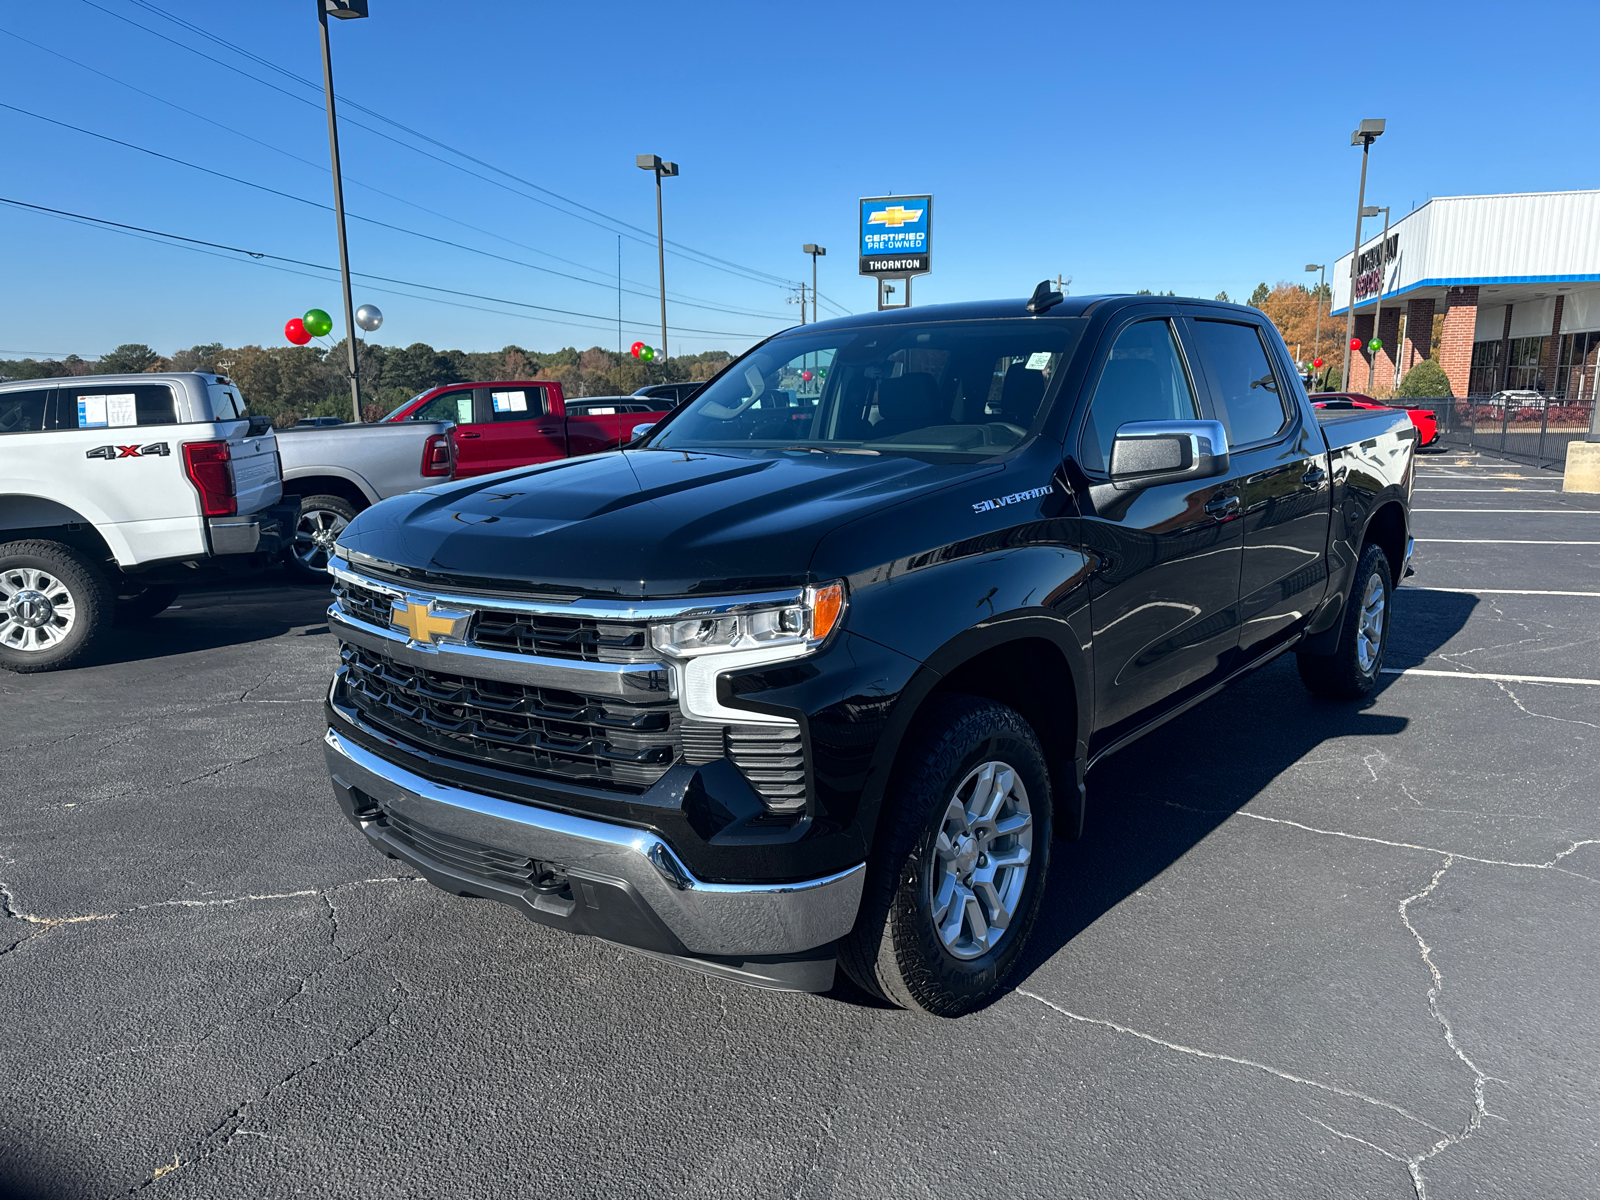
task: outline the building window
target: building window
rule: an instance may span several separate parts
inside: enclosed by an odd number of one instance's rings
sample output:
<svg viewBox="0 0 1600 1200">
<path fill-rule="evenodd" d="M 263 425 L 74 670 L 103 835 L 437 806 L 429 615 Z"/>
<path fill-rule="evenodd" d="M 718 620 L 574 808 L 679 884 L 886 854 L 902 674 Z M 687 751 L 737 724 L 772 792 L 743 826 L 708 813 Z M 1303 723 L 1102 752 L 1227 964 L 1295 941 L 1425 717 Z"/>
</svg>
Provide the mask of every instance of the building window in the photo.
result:
<svg viewBox="0 0 1600 1200">
<path fill-rule="evenodd" d="M 1474 344 L 1472 354 L 1469 384 L 1469 395 L 1490 394 L 1500 389 L 1501 367 L 1500 353 L 1503 342 L 1498 341 L 1481 341 Z"/>
<path fill-rule="evenodd" d="M 1554 395 L 1571 400 L 1591 400 L 1595 398 L 1600 375 L 1597 366 L 1600 359 L 1600 330 L 1562 336 L 1559 363 L 1557 368 Z"/>
<path fill-rule="evenodd" d="M 1529 390 L 1543 392 L 1547 383 L 1542 366 L 1545 338 L 1540 336 L 1510 339 L 1507 369 L 1503 386 L 1507 390 Z"/>
</svg>

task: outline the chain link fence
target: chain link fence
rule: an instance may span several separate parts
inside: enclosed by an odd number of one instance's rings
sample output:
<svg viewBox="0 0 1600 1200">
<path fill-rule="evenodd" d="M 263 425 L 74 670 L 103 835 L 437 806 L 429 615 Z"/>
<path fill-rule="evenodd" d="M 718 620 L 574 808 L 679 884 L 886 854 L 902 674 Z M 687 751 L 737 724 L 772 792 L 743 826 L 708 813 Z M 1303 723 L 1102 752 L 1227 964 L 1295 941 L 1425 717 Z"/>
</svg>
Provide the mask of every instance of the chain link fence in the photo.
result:
<svg viewBox="0 0 1600 1200">
<path fill-rule="evenodd" d="M 1572 399 L 1526 391 L 1470 396 L 1466 398 L 1405 399 L 1406 406 L 1432 409 L 1437 415 L 1440 442 L 1444 445 L 1499 455 L 1542 467 L 1564 468 L 1568 442 L 1585 440 L 1594 417 L 1594 398 Z"/>
</svg>

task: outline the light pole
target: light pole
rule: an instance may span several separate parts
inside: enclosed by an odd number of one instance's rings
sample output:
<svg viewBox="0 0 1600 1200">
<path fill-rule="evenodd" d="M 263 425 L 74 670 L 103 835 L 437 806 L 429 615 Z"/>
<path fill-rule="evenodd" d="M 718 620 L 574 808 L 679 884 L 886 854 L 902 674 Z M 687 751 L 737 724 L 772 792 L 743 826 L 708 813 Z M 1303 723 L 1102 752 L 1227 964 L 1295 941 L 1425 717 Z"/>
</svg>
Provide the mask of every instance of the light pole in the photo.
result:
<svg viewBox="0 0 1600 1200">
<path fill-rule="evenodd" d="M 817 320 L 817 257 L 826 255 L 826 249 L 818 245 L 809 243 L 802 246 L 803 252 L 811 256 L 813 260 L 812 309 L 812 320 L 814 324 Z"/>
<path fill-rule="evenodd" d="M 665 291 L 664 250 L 661 179 L 665 176 L 674 177 L 679 174 L 678 164 L 664 161 L 656 155 L 641 154 L 636 156 L 636 165 L 641 169 L 653 171 L 655 178 L 658 233 L 658 256 L 661 326 L 661 360 L 665 360 L 667 353 L 667 317 Z"/>
<path fill-rule="evenodd" d="M 1307 264 L 1305 269 L 1308 273 L 1314 271 L 1320 272 L 1319 283 L 1315 296 L 1316 310 L 1316 322 L 1314 338 L 1314 359 L 1320 357 L 1320 310 L 1322 293 L 1325 289 L 1325 264 Z"/>
<path fill-rule="evenodd" d="M 1384 227 L 1380 245 L 1380 273 L 1374 313 L 1373 340 L 1381 340 L 1381 309 L 1383 292 L 1386 281 L 1386 258 L 1390 209 L 1387 205 L 1383 207 L 1371 206 L 1362 209 L 1362 215 L 1375 217 L 1381 212 L 1384 218 Z M 1368 391 L 1370 395 L 1372 389 L 1375 370 L 1376 349 L 1369 347 L 1369 368 Z"/>
<path fill-rule="evenodd" d="M 316 0 L 319 20 L 325 94 L 344 308 L 346 320 L 347 370 L 350 386 L 353 420 L 358 424 L 362 421 L 355 337 L 356 331 L 348 255 L 346 228 L 342 191 L 342 178 L 338 142 L 328 20 L 330 14 L 341 19 L 367 18 L 368 0 Z"/>
<path fill-rule="evenodd" d="M 1360 249 L 1365 185 L 1370 145 L 1384 132 L 1386 123 L 1384 119 L 1363 119 L 1351 136 L 1351 144 L 1361 146 L 1363 151 L 1358 200 L 1358 215 L 1350 274 L 1350 293 L 1347 299 L 1347 323 L 1341 391 L 1348 392 L 1350 376 L 1350 354 L 1349 344 L 1353 337 L 1355 306 L 1355 286 Z"/>
</svg>

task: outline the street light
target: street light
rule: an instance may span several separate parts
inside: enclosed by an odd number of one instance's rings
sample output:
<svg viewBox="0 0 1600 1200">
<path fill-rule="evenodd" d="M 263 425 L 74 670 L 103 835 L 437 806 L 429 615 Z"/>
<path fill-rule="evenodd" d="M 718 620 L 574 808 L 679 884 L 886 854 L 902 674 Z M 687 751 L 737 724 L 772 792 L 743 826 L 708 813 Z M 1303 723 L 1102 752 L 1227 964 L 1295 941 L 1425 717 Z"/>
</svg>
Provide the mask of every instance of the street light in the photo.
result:
<svg viewBox="0 0 1600 1200">
<path fill-rule="evenodd" d="M 661 358 L 665 361 L 667 350 L 667 314 L 666 310 L 661 180 L 664 176 L 675 177 L 680 173 L 677 163 L 664 161 L 656 155 L 641 154 L 636 156 L 636 165 L 641 169 L 653 171 L 655 176 L 658 235 L 658 253 L 661 329 Z"/>
<path fill-rule="evenodd" d="M 826 249 L 818 245 L 809 243 L 802 246 L 803 252 L 813 257 L 812 313 L 812 320 L 814 324 L 817 320 L 817 257 L 826 255 Z"/>
<path fill-rule="evenodd" d="M 1384 228 L 1380 245 L 1380 274 L 1374 314 L 1373 340 L 1381 340 L 1381 308 L 1383 291 L 1386 281 L 1387 263 L 1386 259 L 1390 210 L 1389 206 L 1366 206 L 1361 211 L 1362 218 L 1375 217 L 1381 213 L 1384 218 Z M 1368 393 L 1372 393 L 1376 354 L 1377 350 L 1369 347 L 1369 364 Z"/>
<path fill-rule="evenodd" d="M 362 420 L 355 339 L 356 329 L 348 254 L 340 159 L 338 144 L 328 20 L 330 14 L 341 19 L 355 19 L 368 17 L 368 0 L 317 0 L 333 184 L 344 308 L 346 320 L 347 368 L 350 386 L 353 420 L 358 424 Z"/>
<path fill-rule="evenodd" d="M 1325 264 L 1307 264 L 1305 269 L 1308 273 L 1314 271 L 1320 272 L 1318 289 L 1315 296 L 1316 308 L 1316 329 L 1314 337 L 1314 359 L 1320 357 L 1320 315 L 1321 295 L 1325 287 Z"/>
<path fill-rule="evenodd" d="M 1358 200 L 1358 216 L 1355 234 L 1355 244 L 1352 256 L 1350 276 L 1350 292 L 1347 305 L 1347 323 L 1341 391 L 1348 392 L 1350 376 L 1350 354 L 1349 343 L 1354 339 L 1355 289 L 1364 207 L 1364 194 L 1369 152 L 1372 142 L 1384 133 L 1386 123 L 1384 119 L 1363 119 L 1351 136 L 1351 146 L 1360 145 L 1363 151 Z"/>
</svg>

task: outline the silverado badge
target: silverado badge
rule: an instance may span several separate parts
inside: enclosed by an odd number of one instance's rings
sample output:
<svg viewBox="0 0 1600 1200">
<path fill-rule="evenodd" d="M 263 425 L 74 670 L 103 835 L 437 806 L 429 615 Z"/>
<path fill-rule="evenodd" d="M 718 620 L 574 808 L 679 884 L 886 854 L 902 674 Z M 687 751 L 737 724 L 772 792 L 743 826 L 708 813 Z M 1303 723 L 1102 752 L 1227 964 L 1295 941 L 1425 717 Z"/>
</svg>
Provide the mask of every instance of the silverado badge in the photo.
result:
<svg viewBox="0 0 1600 1200">
<path fill-rule="evenodd" d="M 435 644 L 441 637 L 463 641 L 469 614 L 463 611 L 435 610 L 431 600 L 416 598 L 392 601 L 391 625 L 405 631 L 411 641 L 427 645 Z"/>
</svg>

